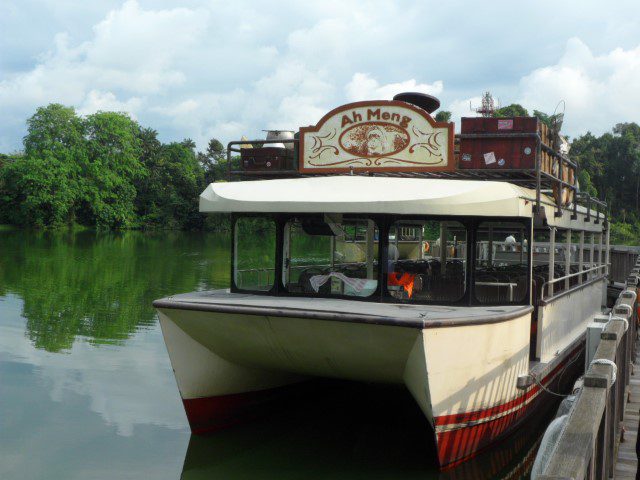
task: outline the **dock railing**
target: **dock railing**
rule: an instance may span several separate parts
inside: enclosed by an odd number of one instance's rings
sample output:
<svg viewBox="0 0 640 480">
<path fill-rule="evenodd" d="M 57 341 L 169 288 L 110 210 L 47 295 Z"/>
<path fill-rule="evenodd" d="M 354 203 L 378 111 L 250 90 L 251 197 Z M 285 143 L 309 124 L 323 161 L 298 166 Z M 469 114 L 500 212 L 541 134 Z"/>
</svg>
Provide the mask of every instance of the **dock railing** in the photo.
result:
<svg viewBox="0 0 640 480">
<path fill-rule="evenodd" d="M 616 450 L 623 433 L 622 424 L 626 404 L 629 400 L 628 387 L 633 366 L 632 362 L 635 357 L 637 321 L 637 291 L 640 268 L 639 258 L 626 281 L 626 289 L 620 294 L 611 313 L 610 319 L 603 329 L 600 342 L 593 359 L 584 376 L 583 386 L 578 393 L 556 444 L 538 480 L 550 480 L 611 479 L 614 475 Z"/>
<path fill-rule="evenodd" d="M 636 246 L 616 245 L 611 245 L 610 250 L 610 260 L 609 280 L 613 283 L 625 283 L 630 272 L 635 266 L 640 254 L 640 247 Z"/>
</svg>

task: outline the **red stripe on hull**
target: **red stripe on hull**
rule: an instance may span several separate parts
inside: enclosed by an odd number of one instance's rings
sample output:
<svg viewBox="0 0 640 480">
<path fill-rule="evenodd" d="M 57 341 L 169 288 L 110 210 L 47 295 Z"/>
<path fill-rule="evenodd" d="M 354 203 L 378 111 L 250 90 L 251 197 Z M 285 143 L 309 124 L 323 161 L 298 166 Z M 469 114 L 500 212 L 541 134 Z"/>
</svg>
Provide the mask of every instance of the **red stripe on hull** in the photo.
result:
<svg viewBox="0 0 640 480">
<path fill-rule="evenodd" d="M 437 433 L 437 445 L 438 457 L 441 468 L 448 469 L 456 466 L 474 457 L 519 427 L 525 420 L 538 411 L 545 411 L 556 402 L 551 402 L 552 396 L 535 385 L 524 395 L 513 401 L 481 411 L 469 412 L 461 414 L 436 417 L 435 422 L 438 426 L 450 424 L 469 422 L 486 418 L 516 408 L 514 411 L 505 414 L 501 417 L 456 429 Z M 552 391 L 564 390 L 579 374 L 582 364 L 575 356 L 582 357 L 583 346 L 580 346 L 568 355 L 566 360 L 560 364 L 542 380 L 542 384 Z M 539 392 L 538 396 L 528 403 L 524 402 Z M 567 375 L 560 375 L 564 371 Z"/>
<path fill-rule="evenodd" d="M 494 406 L 487 409 L 470 412 L 466 412 L 455 414 L 439 416 L 434 419 L 437 426 L 477 421 L 486 418 L 491 417 L 512 409 L 524 403 L 539 392 L 540 387 L 534 384 L 526 393 L 515 399 L 503 404 Z M 582 351 L 584 346 L 579 346 L 567 355 L 567 359 L 562 362 L 557 366 L 542 379 L 543 384 L 553 380 L 553 379 L 567 364 L 567 363 Z"/>
<path fill-rule="evenodd" d="M 211 432 L 237 424 L 247 420 L 255 419 L 274 407 L 275 400 L 281 399 L 283 395 L 288 395 L 292 390 L 300 388 L 296 386 L 285 386 L 266 390 L 226 395 L 191 399 L 183 399 L 183 404 L 192 433 L 199 434 Z"/>
</svg>

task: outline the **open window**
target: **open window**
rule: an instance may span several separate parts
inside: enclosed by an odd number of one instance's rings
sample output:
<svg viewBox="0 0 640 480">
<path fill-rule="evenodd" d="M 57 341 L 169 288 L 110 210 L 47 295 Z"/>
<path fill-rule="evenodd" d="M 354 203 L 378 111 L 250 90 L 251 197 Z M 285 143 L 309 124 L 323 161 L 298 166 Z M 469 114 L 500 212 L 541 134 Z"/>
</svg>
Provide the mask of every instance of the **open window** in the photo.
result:
<svg viewBox="0 0 640 480">
<path fill-rule="evenodd" d="M 513 222 L 483 222 L 478 225 L 476 240 L 476 260 L 474 268 L 474 275 L 475 281 L 474 288 L 476 301 L 482 304 L 500 304 L 521 303 L 528 299 L 529 272 L 527 228 L 525 224 Z"/>
<path fill-rule="evenodd" d="M 340 214 L 326 214 L 314 216 L 305 216 L 289 219 L 284 228 L 282 282 L 288 292 L 316 296 L 335 296 L 368 297 L 378 290 L 378 262 L 379 232 L 374 220 L 366 218 L 348 218 Z"/>
<path fill-rule="evenodd" d="M 274 279 L 276 243 L 276 224 L 274 220 L 268 217 L 244 216 L 237 219 L 234 226 L 234 283 L 238 289 L 251 291 L 266 292 L 271 290 L 274 285 Z"/>
<path fill-rule="evenodd" d="M 467 230 L 461 223 L 454 221 L 420 220 L 402 220 L 394 223 L 389 232 L 389 249 L 387 269 L 387 289 L 392 297 L 397 300 L 411 302 L 455 302 L 461 300 L 465 294 L 466 276 Z"/>
</svg>

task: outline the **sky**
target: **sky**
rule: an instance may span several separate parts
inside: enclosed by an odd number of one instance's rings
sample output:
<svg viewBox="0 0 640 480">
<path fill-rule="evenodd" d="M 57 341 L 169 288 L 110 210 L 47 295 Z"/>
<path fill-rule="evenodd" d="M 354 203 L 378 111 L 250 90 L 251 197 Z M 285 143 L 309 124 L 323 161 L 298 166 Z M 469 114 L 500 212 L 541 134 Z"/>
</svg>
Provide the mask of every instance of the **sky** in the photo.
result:
<svg viewBox="0 0 640 480">
<path fill-rule="evenodd" d="M 474 116 L 469 106 L 478 107 L 482 93 L 489 90 L 501 105 L 519 103 L 551 114 L 562 99 L 566 102 L 564 132 L 574 138 L 587 132 L 602 134 L 619 122 L 640 121 L 640 10 L 636 1 L 484 1 L 324 0 L 320 1 L 198 0 L 99 0 L 88 2 L 69 0 L 0 0 L 0 152 L 10 153 L 21 149 L 27 120 L 37 108 L 54 102 L 72 106 L 83 116 L 103 109 L 127 112 L 143 126 L 156 129 L 164 142 L 192 138 L 202 151 L 214 136 L 224 143 L 242 137 L 263 138 L 263 128 L 295 129 L 316 123 L 324 113 L 341 104 L 359 100 L 388 99 L 401 91 L 419 91 L 437 96 L 457 124 L 461 116 Z"/>
</svg>

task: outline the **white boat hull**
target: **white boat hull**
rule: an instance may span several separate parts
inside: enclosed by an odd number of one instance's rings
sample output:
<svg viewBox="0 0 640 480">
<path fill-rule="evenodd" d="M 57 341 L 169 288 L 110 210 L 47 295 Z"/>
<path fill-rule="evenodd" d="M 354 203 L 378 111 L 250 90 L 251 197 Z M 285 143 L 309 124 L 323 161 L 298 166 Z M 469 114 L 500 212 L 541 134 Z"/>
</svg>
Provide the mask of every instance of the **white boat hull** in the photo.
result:
<svg viewBox="0 0 640 480">
<path fill-rule="evenodd" d="M 241 309 L 229 304 L 229 293 L 225 302 L 214 298 L 208 303 L 191 298 L 164 300 L 156 302 L 167 347 L 192 430 L 199 433 L 230 425 L 259 411 L 258 404 L 310 378 L 323 377 L 378 383 L 403 384 L 412 394 L 434 431 L 440 464 L 444 466 L 458 463 L 472 456 L 515 427 L 542 396 L 543 391 L 535 385 L 524 391 L 516 389 L 517 376 L 528 373 L 531 318 L 531 307 L 492 307 L 494 318 L 482 317 L 429 319 L 419 322 L 406 320 L 406 316 L 389 325 L 373 315 L 370 321 L 350 321 L 346 313 L 339 319 L 294 317 L 296 310 L 283 308 L 280 314 L 259 314 L 258 310 L 241 313 Z M 567 363 L 581 352 L 580 347 L 564 353 L 558 364 Z M 542 381 L 550 386 L 556 379 L 556 371 Z M 395 306 L 379 306 L 382 315 Z M 271 313 L 269 306 L 259 310 Z"/>
</svg>

